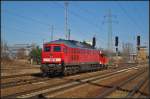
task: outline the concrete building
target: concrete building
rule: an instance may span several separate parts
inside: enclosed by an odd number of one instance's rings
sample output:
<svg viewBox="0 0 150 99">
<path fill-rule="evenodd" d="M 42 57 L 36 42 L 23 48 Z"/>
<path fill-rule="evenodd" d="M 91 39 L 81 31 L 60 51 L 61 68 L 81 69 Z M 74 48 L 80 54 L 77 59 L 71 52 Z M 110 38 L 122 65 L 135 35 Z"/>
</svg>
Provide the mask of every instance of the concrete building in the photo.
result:
<svg viewBox="0 0 150 99">
<path fill-rule="evenodd" d="M 17 58 L 17 54 L 20 49 L 24 49 L 24 52 L 27 57 L 32 49 L 32 45 L 28 44 L 15 44 L 13 45 L 8 47 L 9 53 L 11 57 Z"/>
<path fill-rule="evenodd" d="M 138 51 L 137 49 L 137 61 L 140 62 L 146 62 L 148 60 L 148 56 L 147 47 L 145 46 L 140 46 Z"/>
</svg>

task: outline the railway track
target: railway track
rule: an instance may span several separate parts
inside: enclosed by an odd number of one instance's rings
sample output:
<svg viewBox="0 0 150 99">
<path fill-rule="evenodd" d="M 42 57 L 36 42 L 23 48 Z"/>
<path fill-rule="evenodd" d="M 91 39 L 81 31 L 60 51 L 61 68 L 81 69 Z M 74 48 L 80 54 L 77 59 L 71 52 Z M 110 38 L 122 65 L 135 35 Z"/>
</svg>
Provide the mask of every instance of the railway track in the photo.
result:
<svg viewBox="0 0 150 99">
<path fill-rule="evenodd" d="M 98 96 L 96 98 L 112 97 L 111 95 L 113 95 L 117 94 L 118 90 L 121 91 L 126 92 L 124 93 L 128 95 L 121 97 L 124 98 L 132 98 L 138 91 L 142 86 L 148 79 L 148 77 L 144 77 L 143 75 L 145 74 L 146 70 L 144 70 L 130 77 L 126 80 L 125 80 L 122 82 L 113 86 L 112 88 L 108 89 L 102 93 Z M 129 85 L 131 85 L 131 81 L 134 80 L 141 78 L 139 77 L 143 77 L 143 79 L 137 82 L 139 83 L 135 84 L 132 88 L 129 89 L 131 90 L 127 89 L 127 86 L 123 88 L 122 87 L 128 84 Z M 146 96 L 144 97 L 148 97 L 148 94 L 140 93 Z"/>
<path fill-rule="evenodd" d="M 19 77 L 30 76 L 35 75 L 40 73 L 29 73 L 27 74 L 21 74 L 13 75 L 5 76 L 1 76 L 2 81 L 3 79 L 14 78 Z"/>
<path fill-rule="evenodd" d="M 29 73 L 31 74 L 23 74 L 19 75 L 5 76 L 7 77 L 2 76 L 1 83 L 1 88 L 4 88 L 13 86 L 17 85 L 21 85 L 21 82 L 23 84 L 32 82 L 29 80 L 35 79 L 42 78 L 42 74 L 40 73 L 31 73 L 33 74 Z"/>
<path fill-rule="evenodd" d="M 17 86 L 21 85 L 26 84 L 37 82 L 46 81 L 50 79 L 41 79 L 43 78 L 38 79 L 37 76 L 35 79 L 35 77 L 31 79 L 26 79 L 24 78 L 28 76 L 29 76 L 33 77 L 31 76 L 36 75 L 39 77 L 40 75 L 42 78 L 42 74 L 40 73 L 36 73 L 32 74 L 25 74 L 19 75 L 5 76 L 2 77 L 1 88 L 6 88 L 10 87 Z M 19 79 L 20 77 L 21 79 Z M 24 79 L 22 79 L 23 77 Z M 11 78 L 11 82 L 10 80 Z M 6 81 L 3 81 L 4 80 Z M 4 82 L 6 83 L 3 83 Z"/>
<path fill-rule="evenodd" d="M 68 76 L 73 78 L 74 79 L 66 79 L 69 81 L 65 82 L 64 82 L 56 84 L 50 85 L 44 87 L 28 90 L 30 91 L 19 92 L 14 94 L 8 95 L 7 95 L 1 98 L 11 98 L 11 97 L 15 98 L 20 97 L 18 98 L 30 95 L 33 95 L 30 97 L 36 97 L 46 95 L 47 92 L 48 95 L 49 92 L 52 93 L 50 92 L 54 93 L 58 91 L 66 90 L 66 88 L 68 89 L 73 88 L 77 86 L 83 85 L 88 82 L 93 81 L 98 79 L 102 79 L 99 75 L 103 76 L 102 75 L 106 78 L 107 78 L 105 74 L 106 73 L 102 74 L 104 73 L 100 74 L 98 74 L 88 77 L 75 78 L 73 77 L 76 76 L 80 75 L 79 77 L 81 76 L 82 73 L 77 75 L 70 76 Z M 12 85 L 14 84 L 10 85 L 12 84 L 8 85 L 10 84 L 6 85 L 3 86 L 6 86 L 1 89 L 3 89 L 11 87 L 20 86 L 23 84 L 24 86 L 24 84 L 28 84 L 38 82 L 36 83 L 40 82 L 38 83 L 42 82 L 46 82 L 46 79 L 45 81 L 41 79 L 41 81 L 39 80 L 40 81 L 33 80 L 25 82 L 19 84 L 19 83 L 15 85 L 16 84 Z M 126 68 L 133 69 L 137 67 L 136 65 L 136 67 L 128 66 L 129 67 L 125 67 L 116 69 L 112 69 L 109 71 L 116 72 L 124 68 L 124 70 L 129 70 Z M 110 74 L 111 75 L 106 75 L 109 76 L 111 77 L 112 74 L 109 73 L 111 72 L 106 72 Z M 93 78 L 94 76 L 97 77 L 99 78 Z M 59 86 L 63 87 L 61 88 L 57 87 Z M 70 85 L 66 85 L 70 83 L 71 83 Z M 64 77 L 62 78 L 66 78 L 68 77 Z M 83 74 L 85 74 L 84 72 Z M 45 93 L 45 89 L 46 91 Z M 49 88 L 51 89 L 48 89 Z M 32 94 L 29 94 L 30 93 Z"/>
<path fill-rule="evenodd" d="M 142 86 L 142 84 L 143 86 L 146 81 L 147 79 L 148 81 L 148 77 L 147 77 L 142 80 L 137 83 L 139 84 L 137 84 L 133 87 L 131 93 L 130 91 L 126 97 L 127 98 L 133 97 L 138 91 Z M 146 97 L 144 98 L 148 98 L 148 94 L 144 93 L 140 93 Z"/>
<path fill-rule="evenodd" d="M 31 84 L 31 83 L 35 83 L 36 82 L 38 83 L 38 82 L 41 82 L 41 81 L 47 81 L 53 78 L 46 78 L 46 77 L 42 78 L 42 74 L 40 75 L 41 76 L 40 78 L 37 77 L 36 78 L 35 77 L 30 79 L 19 79 L 19 80 L 14 79 L 13 80 L 5 83 L 1 83 L 1 87 L 3 89 L 3 88 L 8 88 L 8 87 L 16 87 L 16 86 L 25 85 L 25 84 Z M 31 76 L 31 75 L 21 75 L 21 76 L 19 76 L 19 77 Z M 9 77 L 5 79 L 13 78 L 13 77 Z M 61 76 L 58 76 L 58 77 L 61 77 Z M 97 74 L 98 76 L 99 74 Z M 15 78 L 17 77 L 15 76 Z M 57 78 L 56 76 L 55 78 Z M 95 75 L 94 75 L 95 76 Z M 17 76 L 18 77 L 18 76 Z"/>
<path fill-rule="evenodd" d="M 121 72 L 129 70 L 134 68 L 136 67 L 133 67 L 129 69 L 126 69 L 118 71 L 114 71 L 111 73 L 103 75 L 99 75 L 92 77 L 91 77 L 80 79 L 75 80 L 71 81 L 71 80 L 67 82 L 63 83 L 61 83 L 53 85 L 46 86 L 38 89 L 31 90 L 27 92 L 24 92 L 11 95 L 3 97 L 6 98 L 10 97 L 19 98 L 27 98 L 36 97 L 42 94 L 46 95 L 44 94 L 51 92 L 61 91 L 67 88 L 67 89 L 70 88 L 78 86 L 83 85 L 88 82 L 91 81 L 109 78 L 113 76 L 114 75 L 121 73 Z"/>
<path fill-rule="evenodd" d="M 42 82 L 43 81 L 47 81 L 51 79 L 52 78 L 32 78 L 34 79 L 29 79 L 25 80 L 24 78 L 24 80 L 20 80 L 12 82 L 8 82 L 8 83 L 1 84 L 1 88 L 5 88 L 17 86 L 28 84 Z"/>
<path fill-rule="evenodd" d="M 14 68 L 19 70 L 20 69 L 39 69 L 39 67 L 16 67 L 6 68 L 2 67 L 4 68 L 1 68 L 1 70 L 10 70 L 14 69 Z"/>
<path fill-rule="evenodd" d="M 89 85 L 87 84 L 89 84 L 97 86 L 102 86 L 97 83 L 100 82 L 111 79 L 121 77 L 119 76 L 123 74 L 124 75 L 127 73 L 129 73 L 127 72 L 131 70 L 124 70 L 126 71 L 123 70 L 121 71 L 118 72 L 120 73 L 116 73 L 108 75 L 104 75 L 104 77 L 98 77 L 94 79 L 90 79 L 89 81 L 89 79 L 86 81 L 81 81 L 83 80 L 79 81 L 83 83 L 77 84 L 79 85 L 64 88 L 56 90 L 53 92 L 54 91 L 50 92 L 48 92 L 41 95 L 45 96 L 47 98 L 51 98 L 59 96 L 60 97 L 59 95 L 61 95 L 68 92 L 72 90 L 77 90 L 78 89 L 79 91 L 79 87 L 81 90 L 83 86 L 84 87 L 87 88 L 85 87 Z M 112 87 L 111 84 L 110 86 L 106 86 L 108 87 Z"/>
<path fill-rule="evenodd" d="M 5 76 L 1 76 L 2 81 L 4 79 L 13 78 L 27 76 L 32 76 L 40 73 L 29 73 L 27 74 L 21 74 L 13 75 Z M 124 67 L 123 68 L 126 66 L 127 67 L 131 67 L 136 65 L 134 64 L 127 65 L 125 64 L 121 64 L 120 68 Z M 110 69 L 112 69 L 111 66 Z M 37 68 L 38 68 L 38 67 L 37 66 Z M 28 69 L 29 69 L 29 68 L 28 67 Z"/>
<path fill-rule="evenodd" d="M 139 92 L 134 95 L 134 98 L 146 98 L 146 96 L 147 96 L 149 91 L 149 87 L 146 86 L 149 86 L 149 80 L 147 80 L 143 86 L 141 86 L 141 88 L 137 91 Z M 144 94 L 144 95 L 143 96 L 143 94 Z M 149 96 L 149 98 L 150 98 L 150 97 Z"/>
</svg>

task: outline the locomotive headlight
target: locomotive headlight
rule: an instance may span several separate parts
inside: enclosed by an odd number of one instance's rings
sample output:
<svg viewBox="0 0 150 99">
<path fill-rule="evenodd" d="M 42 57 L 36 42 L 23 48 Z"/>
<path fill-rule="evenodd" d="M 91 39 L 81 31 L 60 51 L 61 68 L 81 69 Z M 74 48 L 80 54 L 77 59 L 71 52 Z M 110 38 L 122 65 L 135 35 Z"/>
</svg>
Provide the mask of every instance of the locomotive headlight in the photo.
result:
<svg viewBox="0 0 150 99">
<path fill-rule="evenodd" d="M 44 58 L 43 61 L 48 62 L 51 60 L 48 58 Z"/>
<path fill-rule="evenodd" d="M 46 62 L 60 62 L 61 60 L 61 58 L 44 58 L 43 61 Z"/>
<path fill-rule="evenodd" d="M 61 61 L 61 58 L 56 58 L 56 61 Z"/>
</svg>

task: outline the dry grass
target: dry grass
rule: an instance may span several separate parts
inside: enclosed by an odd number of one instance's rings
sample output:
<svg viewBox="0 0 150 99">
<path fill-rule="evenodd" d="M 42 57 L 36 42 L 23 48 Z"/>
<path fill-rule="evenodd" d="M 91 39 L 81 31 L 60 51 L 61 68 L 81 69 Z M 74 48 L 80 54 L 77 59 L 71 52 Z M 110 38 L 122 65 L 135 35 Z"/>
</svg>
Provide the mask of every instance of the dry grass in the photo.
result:
<svg viewBox="0 0 150 99">
<path fill-rule="evenodd" d="M 1 62 L 1 68 L 10 68 L 14 67 L 12 68 L 17 67 L 22 67 L 20 68 L 25 67 L 33 67 L 33 65 L 29 64 L 30 63 L 26 60 L 28 59 L 23 59 L 11 60 L 7 59 L 6 61 L 6 59 L 2 59 Z"/>
<path fill-rule="evenodd" d="M 38 66 L 32 65 L 27 62 L 27 60 L 4 60 L 4 58 L 1 62 L 1 76 L 17 75 L 19 74 L 34 73 L 39 73 L 40 72 L 40 68 L 39 67 L 41 66 Z"/>
</svg>

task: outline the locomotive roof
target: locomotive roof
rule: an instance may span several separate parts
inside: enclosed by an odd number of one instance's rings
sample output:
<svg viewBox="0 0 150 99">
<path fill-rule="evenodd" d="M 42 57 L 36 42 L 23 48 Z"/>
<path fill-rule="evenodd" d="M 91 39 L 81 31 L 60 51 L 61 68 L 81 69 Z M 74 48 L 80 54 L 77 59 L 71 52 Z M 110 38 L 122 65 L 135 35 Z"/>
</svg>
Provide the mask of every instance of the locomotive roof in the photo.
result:
<svg viewBox="0 0 150 99">
<path fill-rule="evenodd" d="M 93 47 L 91 45 L 84 42 L 81 42 L 73 40 L 68 40 L 60 39 L 58 40 L 53 41 L 46 43 L 49 44 L 64 44 L 70 47 L 77 48 L 84 48 L 93 49 Z"/>
</svg>

